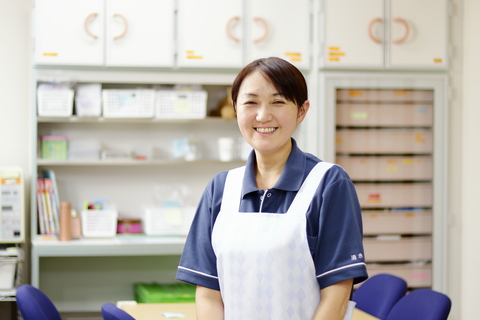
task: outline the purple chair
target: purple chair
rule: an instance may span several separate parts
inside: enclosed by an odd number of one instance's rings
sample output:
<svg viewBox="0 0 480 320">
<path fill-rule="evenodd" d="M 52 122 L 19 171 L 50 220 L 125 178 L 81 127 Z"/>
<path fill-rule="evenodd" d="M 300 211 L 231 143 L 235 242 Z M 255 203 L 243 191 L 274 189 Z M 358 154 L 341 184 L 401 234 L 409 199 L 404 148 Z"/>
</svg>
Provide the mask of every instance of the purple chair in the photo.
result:
<svg viewBox="0 0 480 320">
<path fill-rule="evenodd" d="M 18 308 L 24 320 L 61 320 L 61 316 L 51 300 L 40 290 L 30 285 L 26 284 L 21 286 L 17 289 L 16 298 Z"/>
<path fill-rule="evenodd" d="M 451 307 L 451 301 L 448 296 L 430 289 L 418 289 L 408 294 L 398 301 L 396 305 L 392 309 L 385 320 L 402 320 L 406 319 L 411 320 L 447 320 Z"/>
<path fill-rule="evenodd" d="M 407 284 L 405 280 L 396 276 L 388 274 L 377 274 L 366 280 L 353 294 L 352 300 L 356 302 L 356 308 L 357 308 L 382 320 L 386 319 L 387 316 L 395 304 L 403 297 L 404 297 L 407 291 Z"/>
<path fill-rule="evenodd" d="M 104 320 L 136 320 L 126 312 L 118 307 L 111 303 L 106 303 L 104 304 L 103 304 L 101 309 L 102 313 L 102 316 Z"/>
</svg>

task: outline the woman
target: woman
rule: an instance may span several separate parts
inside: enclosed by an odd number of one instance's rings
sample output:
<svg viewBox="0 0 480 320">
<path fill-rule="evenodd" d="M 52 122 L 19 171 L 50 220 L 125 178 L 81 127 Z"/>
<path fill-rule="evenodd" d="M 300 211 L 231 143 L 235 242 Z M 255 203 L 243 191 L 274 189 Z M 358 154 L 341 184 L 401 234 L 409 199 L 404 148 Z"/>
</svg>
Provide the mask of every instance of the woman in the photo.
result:
<svg viewBox="0 0 480 320">
<path fill-rule="evenodd" d="M 292 136 L 295 129 L 304 119 L 310 106 L 304 76 L 292 65 L 279 57 L 254 60 L 239 73 L 232 86 L 232 101 L 236 111 L 238 125 L 243 136 L 253 149 L 244 167 L 217 174 L 207 186 L 198 207 L 177 272 L 177 279 L 197 285 L 196 301 L 198 319 L 256 319 L 341 320 L 345 315 L 352 285 L 367 279 L 362 242 L 362 229 L 360 208 L 353 184 L 341 167 L 323 162 L 313 155 L 301 152 Z"/>
</svg>

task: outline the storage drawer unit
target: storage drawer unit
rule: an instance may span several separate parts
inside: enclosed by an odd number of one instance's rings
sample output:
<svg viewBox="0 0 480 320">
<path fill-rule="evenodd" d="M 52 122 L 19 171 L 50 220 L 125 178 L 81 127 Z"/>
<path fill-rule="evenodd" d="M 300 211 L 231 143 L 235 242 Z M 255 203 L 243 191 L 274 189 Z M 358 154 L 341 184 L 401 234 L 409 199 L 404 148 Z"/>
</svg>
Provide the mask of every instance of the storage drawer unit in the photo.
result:
<svg viewBox="0 0 480 320">
<path fill-rule="evenodd" d="M 433 217 L 431 211 L 425 211 L 421 210 L 417 211 L 413 211 L 407 210 L 403 211 L 391 211 L 386 213 L 382 211 L 369 211 L 367 210 L 362 212 L 363 230 L 365 235 L 390 234 L 430 234 L 432 231 L 432 221 Z"/>
<path fill-rule="evenodd" d="M 361 154 L 428 154 L 433 152 L 433 134 L 432 130 L 426 129 L 341 129 L 337 130 L 336 145 L 336 149 L 337 153 Z"/>
<path fill-rule="evenodd" d="M 413 127 L 411 126 L 424 127 L 428 127 L 432 125 L 433 121 L 433 104 L 366 104 L 338 103 L 336 113 L 336 122 L 338 126 L 372 126 L 377 127 L 400 126 Z"/>
<path fill-rule="evenodd" d="M 341 156 L 337 156 L 336 163 L 343 167 L 352 180 L 381 180 L 431 180 L 433 176 L 433 160 L 431 156 L 418 156 L 406 157 L 384 156 L 363 156 L 357 157 Z"/>
<path fill-rule="evenodd" d="M 405 183 L 398 184 L 376 183 L 356 183 L 355 186 L 361 207 L 364 208 L 377 208 L 381 207 L 394 208 L 430 207 L 432 206 L 433 189 L 431 183 L 415 183 L 409 184 Z"/>
<path fill-rule="evenodd" d="M 410 264 L 387 265 L 369 264 L 367 266 L 367 271 L 370 277 L 379 274 L 384 273 L 393 275 L 401 278 L 405 280 L 409 288 L 416 288 L 431 287 L 432 283 L 432 268 L 431 264 L 420 265 Z"/>
<path fill-rule="evenodd" d="M 417 237 L 405 238 L 395 237 L 392 239 L 388 237 L 378 237 L 376 238 L 367 238 L 363 240 L 366 261 L 375 262 L 382 262 L 387 261 L 391 262 L 396 261 L 428 261 L 432 259 L 432 237 Z"/>
<path fill-rule="evenodd" d="M 400 90 L 382 89 L 336 89 L 336 101 L 372 101 L 383 102 L 387 101 L 390 102 L 394 101 L 403 102 L 432 102 L 434 97 L 433 94 L 433 90 L 406 90 L 398 89 Z"/>
</svg>

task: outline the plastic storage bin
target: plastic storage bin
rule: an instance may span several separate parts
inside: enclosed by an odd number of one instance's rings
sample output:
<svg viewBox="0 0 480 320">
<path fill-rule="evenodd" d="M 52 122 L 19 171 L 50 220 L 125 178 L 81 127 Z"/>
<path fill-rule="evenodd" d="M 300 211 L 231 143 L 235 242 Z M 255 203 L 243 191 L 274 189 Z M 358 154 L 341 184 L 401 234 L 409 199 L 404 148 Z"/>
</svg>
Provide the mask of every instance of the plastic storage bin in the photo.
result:
<svg viewBox="0 0 480 320">
<path fill-rule="evenodd" d="M 155 109 L 155 90 L 151 89 L 104 89 L 102 92 L 103 116 L 106 118 L 153 118 Z"/>
<path fill-rule="evenodd" d="M 0 257 L 0 290 L 8 290 L 13 289 L 14 285 L 15 276 L 17 263 L 17 259 L 15 258 L 4 258 Z"/>
<path fill-rule="evenodd" d="M 432 260 L 432 237 L 413 237 L 409 238 L 391 237 L 378 237 L 376 238 L 366 238 L 363 240 L 365 255 L 367 260 L 373 262 L 396 261 L 415 261 L 419 260 L 424 261 Z"/>
<path fill-rule="evenodd" d="M 72 116 L 73 110 L 73 104 L 74 90 L 65 88 L 60 89 L 43 89 L 39 88 L 37 91 L 37 99 L 38 115 L 42 117 L 67 117 Z"/>
<path fill-rule="evenodd" d="M 66 160 L 68 157 L 68 138 L 65 136 L 41 136 L 41 158 L 43 159 Z"/>
<path fill-rule="evenodd" d="M 433 216 L 431 211 L 415 210 L 407 210 L 386 212 L 380 211 L 367 211 L 362 212 L 363 229 L 364 235 L 389 234 L 428 234 L 432 233 Z"/>
<path fill-rule="evenodd" d="M 117 210 L 109 209 L 102 210 L 81 210 L 81 219 L 82 233 L 83 237 L 90 238 L 96 238 L 115 237 L 117 230 L 117 222 L 118 214 Z"/>
<path fill-rule="evenodd" d="M 382 102 L 391 101 L 398 101 L 405 102 L 409 101 L 414 102 L 433 102 L 433 90 L 396 90 L 386 89 L 382 90 L 374 89 L 336 89 L 336 97 L 337 101 L 384 101 Z"/>
<path fill-rule="evenodd" d="M 161 207 L 148 207 L 143 209 L 143 230 L 146 235 L 172 235 L 185 236 L 187 235 L 194 217 L 196 207 L 165 208 Z"/>
<path fill-rule="evenodd" d="M 431 264 L 419 265 L 411 264 L 407 264 L 389 265 L 367 264 L 367 271 L 370 277 L 382 273 L 392 274 L 405 280 L 409 288 L 415 288 L 432 287 L 432 268 Z"/>
<path fill-rule="evenodd" d="M 195 296 L 196 288 L 194 285 L 186 283 L 165 284 L 151 283 L 150 284 L 144 283 L 134 283 L 134 292 L 136 303 L 190 303 L 195 302 Z"/>
<path fill-rule="evenodd" d="M 433 187 L 431 183 L 425 183 L 394 183 L 390 184 L 386 183 L 355 183 L 355 186 L 360 204 L 362 208 L 418 208 L 431 207 L 433 200 Z"/>
<path fill-rule="evenodd" d="M 185 91 L 163 90 L 158 90 L 156 97 L 156 108 L 155 117 L 161 119 L 201 119 L 206 117 L 207 101 L 207 91 Z"/>
</svg>

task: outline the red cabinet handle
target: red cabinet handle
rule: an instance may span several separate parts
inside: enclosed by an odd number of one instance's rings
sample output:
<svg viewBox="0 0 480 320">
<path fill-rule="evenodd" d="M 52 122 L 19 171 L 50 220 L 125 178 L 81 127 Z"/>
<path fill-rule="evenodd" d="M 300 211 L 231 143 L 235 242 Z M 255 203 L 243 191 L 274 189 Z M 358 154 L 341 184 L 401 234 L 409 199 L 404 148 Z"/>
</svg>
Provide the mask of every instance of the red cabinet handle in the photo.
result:
<svg viewBox="0 0 480 320">
<path fill-rule="evenodd" d="M 254 43 L 258 43 L 262 41 L 268 36 L 269 30 L 267 22 L 262 18 L 258 17 L 254 17 L 253 20 L 262 24 L 263 28 L 264 28 L 264 32 L 262 36 L 258 38 L 253 40 Z"/>
<path fill-rule="evenodd" d="M 377 19 L 373 19 L 369 24 L 368 29 L 368 33 L 371 40 L 377 43 L 381 43 L 382 41 L 374 36 L 372 32 L 373 25 L 377 23 L 381 23 L 382 21 L 382 19 L 380 18 L 375 18 Z"/>
<path fill-rule="evenodd" d="M 226 26 L 226 32 L 228 37 L 232 40 L 236 42 L 239 42 L 240 40 L 232 35 L 231 30 L 232 25 L 239 21 L 241 19 L 237 16 L 233 16 L 235 17 L 230 18 L 227 23 Z"/>
<path fill-rule="evenodd" d="M 398 18 L 394 18 L 393 21 L 396 22 L 403 24 L 405 28 L 405 33 L 403 37 L 396 40 L 393 40 L 393 43 L 398 44 L 405 42 L 405 41 L 408 37 L 410 32 L 410 29 L 408 24 L 404 19 L 400 18 L 396 17 Z"/>
<path fill-rule="evenodd" d="M 98 16 L 98 14 L 96 13 L 91 13 L 91 14 L 87 16 L 84 22 L 84 29 L 87 34 L 93 38 L 96 39 L 99 37 L 91 33 L 88 27 L 89 27 L 90 20 Z"/>
<path fill-rule="evenodd" d="M 125 27 L 123 33 L 113 38 L 114 40 L 118 40 L 122 38 L 127 34 L 128 30 L 128 23 L 125 17 L 119 14 L 114 14 L 113 17 L 117 17 L 123 20 L 124 25 Z"/>
</svg>

